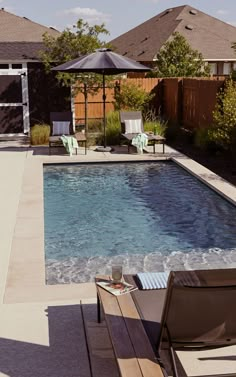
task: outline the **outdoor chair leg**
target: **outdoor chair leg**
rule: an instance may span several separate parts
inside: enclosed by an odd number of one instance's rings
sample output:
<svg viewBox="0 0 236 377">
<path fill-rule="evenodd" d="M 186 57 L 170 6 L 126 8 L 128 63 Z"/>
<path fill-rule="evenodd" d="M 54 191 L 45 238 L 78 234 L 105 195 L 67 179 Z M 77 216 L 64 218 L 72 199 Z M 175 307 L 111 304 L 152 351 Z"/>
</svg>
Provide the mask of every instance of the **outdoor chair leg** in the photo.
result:
<svg viewBox="0 0 236 377">
<path fill-rule="evenodd" d="M 97 294 L 97 322 L 100 323 L 101 323 L 101 308 L 100 299 L 98 293 Z"/>
<path fill-rule="evenodd" d="M 168 342 L 169 346 L 170 357 L 172 366 L 173 373 L 173 377 L 178 377 L 178 373 L 177 368 L 175 357 L 174 350 L 172 344 L 171 338 L 167 327 L 165 327 L 167 335 Z"/>
<path fill-rule="evenodd" d="M 163 155 L 165 152 L 165 145 L 163 141 Z"/>
<path fill-rule="evenodd" d="M 130 153 L 130 143 L 128 143 L 128 153 Z"/>
</svg>

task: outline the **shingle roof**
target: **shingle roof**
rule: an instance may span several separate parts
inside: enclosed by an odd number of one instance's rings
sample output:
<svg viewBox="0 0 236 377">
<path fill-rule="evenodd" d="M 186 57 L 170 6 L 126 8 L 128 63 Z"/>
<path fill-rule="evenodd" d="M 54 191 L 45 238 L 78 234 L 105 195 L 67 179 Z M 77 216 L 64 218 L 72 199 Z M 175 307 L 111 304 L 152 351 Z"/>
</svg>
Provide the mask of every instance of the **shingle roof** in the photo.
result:
<svg viewBox="0 0 236 377">
<path fill-rule="evenodd" d="M 41 42 L 0 42 L 0 60 L 9 61 L 20 61 L 24 60 L 29 61 L 34 60 L 39 61 L 39 52 L 43 50 L 44 44 Z"/>
<path fill-rule="evenodd" d="M 0 11 L 0 42 L 42 42 L 42 35 L 46 32 L 55 37 L 60 35 L 60 32 L 55 29 L 44 26 L 34 22 L 24 17 L 20 17 L 6 11 L 2 8 Z"/>
<path fill-rule="evenodd" d="M 236 27 L 219 20 L 187 5 L 183 5 L 175 8 L 168 9 L 120 36 L 114 39 L 110 42 L 116 49 L 117 52 L 135 60 L 148 62 L 154 60 L 156 54 L 167 40 L 168 40 L 173 32 L 177 31 L 183 35 L 188 41 L 192 48 L 196 49 L 203 54 L 204 59 L 208 60 L 213 59 L 217 60 L 222 59 L 236 59 L 236 55 L 233 49 L 231 48 L 232 42 L 236 42 Z"/>
</svg>

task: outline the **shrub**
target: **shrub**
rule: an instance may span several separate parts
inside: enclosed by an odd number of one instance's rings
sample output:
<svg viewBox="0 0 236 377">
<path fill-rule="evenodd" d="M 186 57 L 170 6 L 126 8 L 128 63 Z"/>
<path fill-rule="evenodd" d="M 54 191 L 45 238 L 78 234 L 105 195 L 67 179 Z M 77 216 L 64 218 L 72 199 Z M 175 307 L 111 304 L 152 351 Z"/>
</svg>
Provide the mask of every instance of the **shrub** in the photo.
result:
<svg viewBox="0 0 236 377">
<path fill-rule="evenodd" d="M 157 121 L 145 121 L 144 124 L 144 131 L 147 132 L 152 132 L 161 136 L 165 136 L 166 131 L 167 127 L 167 122 L 164 122 L 160 120 L 155 120 Z"/>
<path fill-rule="evenodd" d="M 90 147 L 88 146 L 102 145 L 103 143 L 103 135 L 100 131 L 100 133 L 92 134 L 88 134 L 87 137 L 87 146 Z"/>
<path fill-rule="evenodd" d="M 201 128 L 196 130 L 194 134 L 194 145 L 199 148 L 205 150 L 212 150 L 217 148 L 216 144 L 214 140 L 214 132 L 212 128 L 212 127 L 208 128 Z"/>
<path fill-rule="evenodd" d="M 158 115 L 155 110 L 151 109 L 149 109 L 144 112 L 144 131 L 147 132 L 152 132 L 161 136 L 165 136 L 165 135 L 167 128 L 167 121 L 164 121 L 161 117 L 160 112 L 160 108 L 158 111 Z"/>
<path fill-rule="evenodd" d="M 49 140 L 50 132 L 50 126 L 46 124 L 35 124 L 31 129 L 30 135 L 31 137 L 31 145 L 41 145 L 48 144 Z"/>
<path fill-rule="evenodd" d="M 194 145 L 199 148 L 202 149 L 207 149 L 208 144 L 209 140 L 209 133 L 207 128 L 199 128 L 201 129 L 197 129 L 194 134 Z"/>
<path fill-rule="evenodd" d="M 233 70 L 231 74 L 232 80 L 235 81 L 236 79 L 236 70 Z"/>
<path fill-rule="evenodd" d="M 129 110 L 134 111 L 139 110 L 143 110 L 145 106 L 153 98 L 154 94 L 147 93 L 142 87 L 137 85 L 133 83 L 122 83 L 121 88 L 115 92 L 115 97 L 114 95 L 115 100 L 114 104 L 115 110 Z"/>
<path fill-rule="evenodd" d="M 213 112 L 213 120 L 214 122 L 212 130 L 212 137 L 215 142 L 219 145 L 225 149 L 232 149 L 235 144 L 236 146 L 236 86 L 233 80 L 230 79 L 226 81 L 224 89 L 221 89 L 217 97 L 217 102 L 215 108 Z"/>
<path fill-rule="evenodd" d="M 108 113 L 106 117 L 106 129 L 107 143 L 111 145 L 115 145 L 119 144 L 120 140 L 121 125 L 120 124 L 119 112 L 117 111 L 112 111 Z"/>
<path fill-rule="evenodd" d="M 115 145 L 119 144 L 120 138 L 120 125 L 119 112 L 117 111 L 110 111 L 110 112 L 106 114 L 106 140 L 108 145 Z M 96 120 L 90 119 L 88 122 L 88 126 L 87 145 L 90 146 L 99 145 L 103 145 L 104 143 L 104 139 L 103 120 Z"/>
<path fill-rule="evenodd" d="M 87 146 L 101 145 L 103 142 L 103 120 L 99 119 L 88 119 L 87 128 Z M 82 127 L 85 128 L 85 126 Z"/>
<path fill-rule="evenodd" d="M 88 119 L 88 130 L 89 134 L 91 131 L 91 133 L 96 132 L 101 132 L 103 129 L 103 120 L 99 119 Z"/>
</svg>

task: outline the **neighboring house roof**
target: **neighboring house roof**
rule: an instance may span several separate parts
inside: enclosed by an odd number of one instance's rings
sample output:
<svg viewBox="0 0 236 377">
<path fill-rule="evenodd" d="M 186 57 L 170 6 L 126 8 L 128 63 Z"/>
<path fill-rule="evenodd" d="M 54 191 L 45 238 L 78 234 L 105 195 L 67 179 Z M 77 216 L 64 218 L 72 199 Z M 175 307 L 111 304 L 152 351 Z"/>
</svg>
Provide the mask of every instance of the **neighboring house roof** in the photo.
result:
<svg viewBox="0 0 236 377">
<path fill-rule="evenodd" d="M 39 60 L 38 55 L 39 51 L 43 49 L 43 34 L 46 33 L 54 37 L 58 37 L 60 34 L 60 32 L 53 28 L 47 27 L 34 22 L 24 17 L 20 17 L 6 11 L 2 8 L 0 11 L 0 61 L 13 60 Z"/>
<path fill-rule="evenodd" d="M 109 42 L 116 48 L 117 52 L 128 57 L 141 62 L 143 61 L 148 62 L 154 60 L 157 53 L 163 45 L 171 36 L 172 32 L 178 32 L 186 38 L 192 48 L 201 52 L 205 60 L 223 60 L 236 59 L 236 55 L 234 51 L 231 47 L 232 43 L 236 41 L 236 27 L 235 27 L 206 14 L 188 5 L 185 5 L 168 9 Z"/>
<path fill-rule="evenodd" d="M 0 11 L 0 42 L 42 42 L 42 35 L 47 32 L 51 35 L 56 37 L 60 35 L 60 32 L 55 29 L 44 26 L 34 22 L 24 17 L 20 17 L 6 11 L 2 8 Z"/>
<path fill-rule="evenodd" d="M 39 59 L 39 52 L 43 50 L 44 46 L 45 45 L 41 42 L 8 42 L 0 42 L 0 60 L 3 61 L 20 61 L 25 60 L 30 61 L 34 60 L 38 61 Z"/>
</svg>

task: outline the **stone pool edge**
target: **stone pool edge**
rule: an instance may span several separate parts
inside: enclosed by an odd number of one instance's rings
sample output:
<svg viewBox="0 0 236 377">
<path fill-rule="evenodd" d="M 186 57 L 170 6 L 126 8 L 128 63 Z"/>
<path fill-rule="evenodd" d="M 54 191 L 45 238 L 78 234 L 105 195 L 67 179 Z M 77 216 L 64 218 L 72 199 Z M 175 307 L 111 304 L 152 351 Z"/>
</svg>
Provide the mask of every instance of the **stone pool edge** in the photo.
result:
<svg viewBox="0 0 236 377">
<path fill-rule="evenodd" d="M 183 155 L 175 157 L 171 157 L 171 160 L 178 164 L 180 166 L 198 179 L 224 198 L 236 206 L 236 187 L 208 169 L 203 166 L 195 161 Z"/>
<path fill-rule="evenodd" d="M 201 165 L 168 147 L 168 153 L 164 156 L 151 154 L 142 156 L 134 155 L 121 155 L 103 154 L 98 156 L 82 158 L 81 157 L 68 160 L 68 156 L 47 156 L 38 158 L 29 153 L 25 161 L 25 167 L 23 176 L 21 193 L 16 218 L 16 222 L 12 241 L 12 245 L 4 296 L 4 303 L 36 302 L 47 301 L 81 300 L 86 298 L 94 298 L 96 294 L 94 283 L 46 285 L 45 280 L 44 234 L 43 195 L 43 164 L 59 163 L 102 162 L 156 161 L 166 159 L 172 160 L 185 169 L 236 205 L 236 188 L 223 179 Z"/>
</svg>

